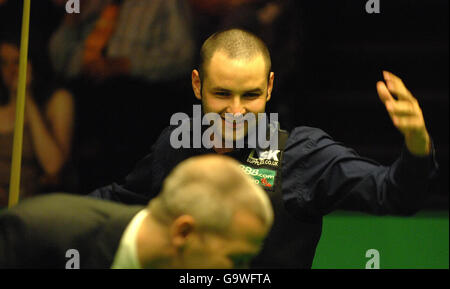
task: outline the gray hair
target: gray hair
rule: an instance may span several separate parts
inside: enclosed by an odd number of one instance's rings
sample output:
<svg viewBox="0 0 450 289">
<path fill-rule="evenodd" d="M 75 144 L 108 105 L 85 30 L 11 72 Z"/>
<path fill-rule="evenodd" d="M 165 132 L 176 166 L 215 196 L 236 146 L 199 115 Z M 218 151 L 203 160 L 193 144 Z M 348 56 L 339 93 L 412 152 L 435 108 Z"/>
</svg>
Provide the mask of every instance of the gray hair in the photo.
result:
<svg viewBox="0 0 450 289">
<path fill-rule="evenodd" d="M 164 181 L 161 193 L 149 203 L 149 210 L 155 218 L 164 223 L 169 223 L 182 215 L 189 215 L 194 218 L 198 227 L 202 229 L 218 232 L 223 232 L 228 229 L 231 224 L 234 213 L 240 209 L 248 211 L 258 217 L 265 226 L 270 227 L 273 221 L 273 213 L 270 201 L 266 193 L 248 176 L 241 169 L 238 162 L 228 157 L 213 155 L 194 157 L 187 160 L 178 165 Z"/>
</svg>

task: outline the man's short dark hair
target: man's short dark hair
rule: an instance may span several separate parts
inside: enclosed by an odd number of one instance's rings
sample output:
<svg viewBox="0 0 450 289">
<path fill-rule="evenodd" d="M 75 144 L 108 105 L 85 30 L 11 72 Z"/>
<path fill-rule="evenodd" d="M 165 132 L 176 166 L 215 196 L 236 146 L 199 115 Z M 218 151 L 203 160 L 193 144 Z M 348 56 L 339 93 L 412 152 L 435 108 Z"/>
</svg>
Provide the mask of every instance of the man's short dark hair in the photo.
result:
<svg viewBox="0 0 450 289">
<path fill-rule="evenodd" d="M 265 43 L 257 36 L 250 32 L 240 29 L 235 28 L 213 33 L 203 44 L 200 51 L 199 64 L 199 73 L 202 80 L 205 76 L 206 68 L 215 52 L 219 50 L 225 52 L 227 56 L 233 59 L 250 59 L 261 54 L 265 60 L 268 76 L 271 68 L 271 60 L 269 51 Z"/>
</svg>

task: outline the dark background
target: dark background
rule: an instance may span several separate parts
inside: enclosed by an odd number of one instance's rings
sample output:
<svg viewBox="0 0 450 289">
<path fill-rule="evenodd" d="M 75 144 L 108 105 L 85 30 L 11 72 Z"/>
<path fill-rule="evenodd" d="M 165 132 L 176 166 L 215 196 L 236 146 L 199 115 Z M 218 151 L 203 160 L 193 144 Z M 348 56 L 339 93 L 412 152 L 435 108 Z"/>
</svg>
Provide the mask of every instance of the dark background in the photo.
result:
<svg viewBox="0 0 450 289">
<path fill-rule="evenodd" d="M 354 149 L 362 155 L 372 158 L 385 165 L 390 165 L 399 155 L 403 142 L 402 136 L 391 123 L 388 115 L 378 97 L 375 86 L 377 81 L 382 79 L 382 70 L 389 70 L 402 78 L 421 106 L 428 129 L 433 139 L 441 171 L 437 186 L 433 188 L 433 196 L 425 207 L 431 209 L 448 209 L 448 114 L 448 54 L 448 0 L 413 1 L 409 0 L 381 1 L 381 14 L 368 14 L 365 10 L 366 0 L 353 0 L 325 1 L 315 0 L 311 1 L 289 1 L 289 9 L 272 27 L 265 29 L 242 26 L 259 34 L 270 46 L 274 63 L 273 68 L 276 74 L 275 89 L 268 107 L 269 111 L 277 111 L 283 128 L 289 129 L 301 125 L 320 127 L 335 139 Z M 182 110 L 190 114 L 195 98 L 189 85 L 190 75 L 186 76 L 174 93 L 153 95 L 145 88 L 130 94 L 118 93 L 111 97 L 85 100 L 75 87 L 71 87 L 77 99 L 77 123 L 72 160 L 77 182 L 72 192 L 84 194 L 98 187 L 121 179 L 132 169 L 137 160 L 145 156 L 161 129 L 169 124 L 169 115 Z M 31 43 L 45 43 L 63 14 L 45 1 L 32 1 Z M 222 28 L 215 17 L 196 13 L 193 18 L 198 47 L 214 29 Z M 0 9 L 1 31 L 20 31 L 21 14 L 20 9 L 22 1 L 14 0 L 17 12 L 12 7 Z M 164 111 L 156 113 L 162 106 Z M 233 24 L 240 23 L 235 18 Z"/>
<path fill-rule="evenodd" d="M 449 121 L 448 94 L 448 52 L 448 1 L 381 1 L 381 14 L 365 14 L 363 5 L 366 1 L 309 1 L 303 4 L 301 12 L 304 22 L 304 61 L 302 77 L 303 87 L 302 93 L 292 99 L 295 109 L 294 123 L 320 127 L 337 139 L 354 148 L 362 155 L 370 157 L 386 165 L 392 163 L 398 155 L 403 142 L 403 137 L 393 126 L 387 113 L 378 98 L 375 87 L 376 81 L 382 79 L 381 70 L 386 69 L 398 75 L 417 99 L 422 109 L 427 127 L 434 141 L 437 157 L 441 170 L 439 184 L 434 190 L 435 197 L 430 202 L 429 207 L 448 209 L 448 127 Z"/>
</svg>

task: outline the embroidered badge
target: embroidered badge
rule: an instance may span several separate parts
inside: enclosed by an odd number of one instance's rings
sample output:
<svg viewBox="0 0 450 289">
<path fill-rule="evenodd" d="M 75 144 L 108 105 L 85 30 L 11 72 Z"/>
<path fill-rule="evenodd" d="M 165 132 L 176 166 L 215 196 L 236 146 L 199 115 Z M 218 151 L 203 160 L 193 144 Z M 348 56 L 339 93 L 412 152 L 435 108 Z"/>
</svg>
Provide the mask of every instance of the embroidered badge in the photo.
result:
<svg viewBox="0 0 450 289">
<path fill-rule="evenodd" d="M 255 150 L 252 150 L 250 154 L 247 159 L 247 163 L 254 164 L 259 166 L 264 165 L 277 166 L 279 165 L 279 161 L 278 157 L 280 152 L 280 150 L 269 150 L 258 152 L 259 156 L 258 158 L 254 158 Z"/>
</svg>

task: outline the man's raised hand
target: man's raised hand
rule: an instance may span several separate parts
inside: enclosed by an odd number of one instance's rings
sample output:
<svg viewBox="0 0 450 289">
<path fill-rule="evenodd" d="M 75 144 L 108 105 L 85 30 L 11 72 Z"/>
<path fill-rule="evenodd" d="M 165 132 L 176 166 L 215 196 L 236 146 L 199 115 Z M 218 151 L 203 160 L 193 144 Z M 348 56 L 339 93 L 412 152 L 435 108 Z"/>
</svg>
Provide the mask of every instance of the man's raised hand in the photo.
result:
<svg viewBox="0 0 450 289">
<path fill-rule="evenodd" d="M 385 82 L 381 81 L 377 82 L 377 89 L 380 99 L 385 106 L 395 127 L 404 135 L 407 148 L 413 155 L 424 156 L 430 154 L 430 138 L 426 128 L 422 112 L 418 102 L 406 87 L 401 79 L 395 75 L 387 71 L 383 71 L 383 74 Z M 397 98 L 396 100 L 393 95 Z"/>
</svg>

